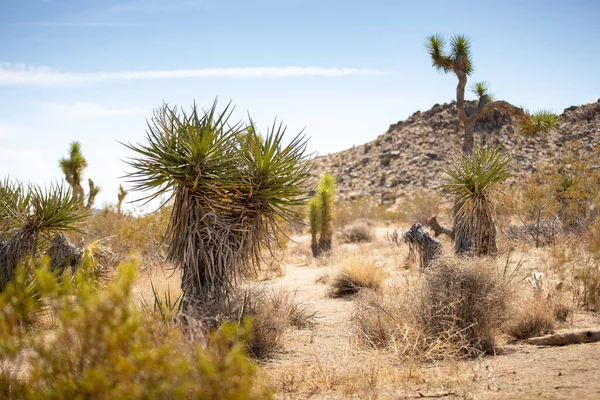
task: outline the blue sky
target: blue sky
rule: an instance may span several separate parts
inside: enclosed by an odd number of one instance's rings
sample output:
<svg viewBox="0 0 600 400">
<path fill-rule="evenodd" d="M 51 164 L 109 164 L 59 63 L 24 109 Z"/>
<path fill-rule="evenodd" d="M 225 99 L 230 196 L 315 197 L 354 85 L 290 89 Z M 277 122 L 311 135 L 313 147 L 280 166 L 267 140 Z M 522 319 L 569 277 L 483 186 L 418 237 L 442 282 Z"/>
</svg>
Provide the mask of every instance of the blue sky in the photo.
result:
<svg viewBox="0 0 600 400">
<path fill-rule="evenodd" d="M 118 186 L 127 167 L 121 160 L 131 155 L 119 142 L 144 142 L 146 120 L 162 102 L 187 107 L 194 102 L 208 108 L 217 96 L 222 106 L 231 100 L 236 106 L 236 119 L 250 114 L 260 128 L 270 125 L 275 117 L 284 121 L 291 136 L 305 128 L 311 150 L 324 155 L 375 139 L 391 125 L 415 112 L 453 99 L 457 79 L 434 71 L 424 46 L 427 35 L 463 33 L 471 37 L 475 71 L 469 82 L 488 80 L 496 97 L 533 109 L 546 108 L 560 113 L 565 107 L 592 102 L 600 98 L 599 1 L 432 1 L 225 0 L 0 0 L 0 178 L 9 175 L 25 181 L 43 183 L 62 178 L 57 159 L 66 155 L 70 141 L 79 140 L 89 165 L 84 174 L 103 188 L 97 202 L 115 202 Z"/>
</svg>

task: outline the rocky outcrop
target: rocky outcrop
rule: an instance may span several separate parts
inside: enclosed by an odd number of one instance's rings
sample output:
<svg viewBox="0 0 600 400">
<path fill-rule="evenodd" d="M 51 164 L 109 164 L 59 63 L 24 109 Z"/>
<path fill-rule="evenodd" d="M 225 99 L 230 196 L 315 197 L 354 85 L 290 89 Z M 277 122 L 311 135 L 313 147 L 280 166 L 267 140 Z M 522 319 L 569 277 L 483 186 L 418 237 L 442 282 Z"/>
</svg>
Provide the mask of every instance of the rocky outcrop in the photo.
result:
<svg viewBox="0 0 600 400">
<path fill-rule="evenodd" d="M 317 158 L 313 173 L 316 177 L 328 171 L 338 178 L 339 197 L 348 199 L 364 196 L 375 196 L 383 200 L 393 197 L 393 193 L 421 187 L 434 188 L 442 182 L 444 169 L 448 164 L 450 158 L 459 153 L 462 145 L 462 136 L 456 109 L 456 102 L 444 104 L 436 104 L 429 111 L 416 112 L 406 120 L 390 125 L 388 131 L 373 141 L 344 151 Z M 476 143 L 488 143 L 500 147 L 514 158 L 517 177 L 535 171 L 538 162 L 549 162 L 562 156 L 563 149 L 567 143 L 576 143 L 591 156 L 600 144 L 600 100 L 595 103 L 567 108 L 561 115 L 558 129 L 550 134 L 535 138 L 527 138 L 517 134 L 511 117 L 497 110 L 482 118 L 476 125 L 475 138 Z M 473 101 L 467 105 L 467 112 L 475 106 Z"/>
</svg>

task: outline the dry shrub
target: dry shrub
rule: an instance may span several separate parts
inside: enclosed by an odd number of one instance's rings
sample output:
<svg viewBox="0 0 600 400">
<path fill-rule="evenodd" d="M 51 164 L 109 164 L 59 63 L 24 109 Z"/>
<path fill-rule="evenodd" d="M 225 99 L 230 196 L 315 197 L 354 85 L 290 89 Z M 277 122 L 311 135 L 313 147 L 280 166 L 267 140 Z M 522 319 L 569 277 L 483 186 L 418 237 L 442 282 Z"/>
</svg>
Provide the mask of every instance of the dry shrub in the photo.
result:
<svg viewBox="0 0 600 400">
<path fill-rule="evenodd" d="M 369 258 L 354 257 L 344 260 L 344 261 L 339 271 L 332 277 L 331 286 L 329 293 L 330 297 L 341 297 L 355 294 L 363 288 L 367 288 L 375 290 L 379 289 L 386 276 L 386 274 L 383 269 L 377 266 L 373 260 Z"/>
<path fill-rule="evenodd" d="M 596 312 L 600 310 L 600 265 L 596 262 L 592 262 L 578 269 L 575 278 L 578 284 L 575 287 L 575 295 L 580 306 L 586 310 Z"/>
<path fill-rule="evenodd" d="M 543 335 L 547 333 L 551 333 L 554 327 L 555 318 L 553 306 L 547 299 L 538 294 L 533 300 L 529 299 L 520 304 L 517 312 L 515 318 L 511 320 L 507 329 L 507 333 L 516 339 L 520 340 Z"/>
<path fill-rule="evenodd" d="M 493 352 L 495 348 L 495 338 L 507 320 L 509 295 L 506 282 L 502 278 L 495 266 L 486 264 L 487 260 L 478 260 L 474 261 L 456 258 L 441 258 L 435 262 L 431 269 L 421 276 L 422 281 L 390 286 L 382 294 L 364 290 L 358 295 L 352 319 L 354 325 L 357 341 L 373 348 L 386 348 L 392 350 L 398 356 L 418 360 L 447 359 Z"/>
<path fill-rule="evenodd" d="M 383 348 L 388 346 L 392 347 L 394 343 L 401 335 L 401 330 L 402 326 L 409 327 L 415 327 L 415 322 L 413 313 L 408 300 L 409 294 L 401 288 L 394 287 L 391 291 L 389 287 L 385 293 L 377 293 L 371 290 L 365 290 L 358 294 L 355 303 L 352 319 L 353 324 L 356 331 L 356 336 L 359 341 L 374 349 Z"/>
<path fill-rule="evenodd" d="M 251 338 L 248 344 L 249 353 L 259 359 L 266 359 L 277 353 L 283 346 L 282 339 L 284 332 L 290 327 L 301 329 L 314 325 L 315 313 L 311 311 L 307 305 L 296 301 L 295 294 L 283 290 L 254 287 L 248 290 L 238 298 L 230 313 L 231 318 L 237 317 L 241 320 L 246 316 L 252 317 L 253 321 Z"/>
<path fill-rule="evenodd" d="M 343 239 L 345 243 L 349 243 L 370 242 L 373 237 L 373 230 L 369 221 L 364 219 L 355 220 L 351 225 L 344 227 L 342 235 Z"/>
<path fill-rule="evenodd" d="M 421 294 L 421 320 L 429 335 L 440 337 L 459 337 L 464 351 L 470 354 L 495 353 L 495 337 L 507 319 L 509 295 L 506 284 L 498 274 L 496 267 L 491 260 L 487 259 L 468 260 L 463 258 L 441 258 L 435 262 L 430 270 L 426 273 Z"/>
</svg>

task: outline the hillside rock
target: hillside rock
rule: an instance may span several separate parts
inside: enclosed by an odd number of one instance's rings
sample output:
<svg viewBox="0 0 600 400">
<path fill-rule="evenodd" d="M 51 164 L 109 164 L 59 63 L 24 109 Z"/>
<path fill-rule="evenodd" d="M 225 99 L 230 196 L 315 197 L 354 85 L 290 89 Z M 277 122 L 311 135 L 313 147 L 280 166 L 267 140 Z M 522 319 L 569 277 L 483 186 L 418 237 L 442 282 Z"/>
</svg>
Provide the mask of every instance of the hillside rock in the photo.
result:
<svg viewBox="0 0 600 400">
<path fill-rule="evenodd" d="M 442 182 L 444 169 L 454 155 L 459 154 L 463 140 L 456 109 L 456 102 L 435 105 L 429 110 L 424 112 L 417 111 L 407 119 L 390 125 L 388 131 L 373 141 L 347 150 L 317 158 L 312 174 L 315 178 L 327 172 L 334 174 L 338 180 L 339 198 L 346 199 L 373 196 L 383 199 L 396 193 L 422 187 L 434 188 Z M 516 178 L 536 170 L 536 164 L 560 159 L 564 146 L 568 143 L 576 143 L 591 157 L 600 143 L 600 99 L 598 102 L 580 106 L 568 107 L 560 116 L 559 129 L 549 134 L 534 138 L 529 138 L 518 135 L 510 116 L 500 111 L 494 111 L 477 122 L 475 133 L 475 143 L 487 143 L 501 148 L 514 158 Z M 467 104 L 467 112 L 476 105 L 473 101 Z"/>
</svg>

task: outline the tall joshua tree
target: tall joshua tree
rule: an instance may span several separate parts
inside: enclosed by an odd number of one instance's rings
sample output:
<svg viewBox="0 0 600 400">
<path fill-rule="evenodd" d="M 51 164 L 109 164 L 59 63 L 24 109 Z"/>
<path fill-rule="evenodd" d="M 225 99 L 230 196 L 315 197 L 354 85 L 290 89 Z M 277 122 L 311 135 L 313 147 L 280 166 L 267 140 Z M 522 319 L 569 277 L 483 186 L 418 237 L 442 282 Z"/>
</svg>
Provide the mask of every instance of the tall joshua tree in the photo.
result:
<svg viewBox="0 0 600 400">
<path fill-rule="evenodd" d="M 259 137 L 252 123 L 248 126 L 230 123 L 231 109 L 228 105 L 221 113 L 216 112 L 216 103 L 207 111 L 200 111 L 194 105 L 189 113 L 165 105 L 156 111 L 153 119 L 148 123 L 147 144 L 125 145 L 137 155 L 127 162 L 133 169 L 129 176 L 133 189 L 152 192 L 146 199 L 151 200 L 169 193 L 174 202 L 166 235 L 169 248 L 167 257 L 182 271 L 183 313 L 200 316 L 218 317 L 232 295 L 243 272 L 257 265 L 261 258 L 260 250 L 277 244 L 278 233 L 285 221 L 298 221 L 302 218 L 297 206 L 305 204 L 306 186 L 311 165 L 305 153 L 306 142 L 300 134 L 286 144 L 283 139 L 285 128 L 274 124 L 263 139 Z"/>
<path fill-rule="evenodd" d="M 473 148 L 474 140 L 473 136 L 476 122 L 483 116 L 494 110 L 501 110 L 508 113 L 515 121 L 517 125 L 517 131 L 526 136 L 533 136 L 554 129 L 558 121 L 558 116 L 548 111 L 542 110 L 532 114 L 503 100 L 494 100 L 492 95 L 489 91 L 489 85 L 485 82 L 476 82 L 470 90 L 476 95 L 478 100 L 476 109 L 469 115 L 465 109 L 465 91 L 467 84 L 467 78 L 474 72 L 470 40 L 462 35 L 453 35 L 450 41 L 450 52 L 445 52 L 445 42 L 442 36 L 437 34 L 428 37 L 426 46 L 432 59 L 433 67 L 444 73 L 453 72 L 458 79 L 456 94 L 458 117 L 464 131 L 463 153 L 470 154 Z"/>
<path fill-rule="evenodd" d="M 81 183 L 83 176 L 83 171 L 88 165 L 86 160 L 81 151 L 80 143 L 75 141 L 71 143 L 69 151 L 69 157 L 60 159 L 59 161 L 59 165 L 65 176 L 66 181 L 72 188 L 79 200 L 82 205 L 85 199 L 85 195 L 83 187 Z M 86 207 L 91 208 L 94 203 L 96 195 L 100 192 L 100 187 L 95 185 L 91 179 L 88 179 L 89 190 Z"/>
</svg>

